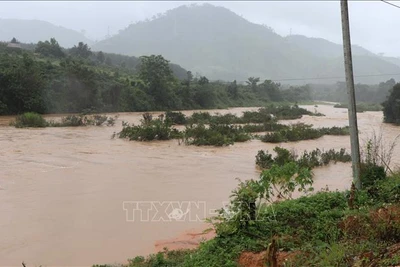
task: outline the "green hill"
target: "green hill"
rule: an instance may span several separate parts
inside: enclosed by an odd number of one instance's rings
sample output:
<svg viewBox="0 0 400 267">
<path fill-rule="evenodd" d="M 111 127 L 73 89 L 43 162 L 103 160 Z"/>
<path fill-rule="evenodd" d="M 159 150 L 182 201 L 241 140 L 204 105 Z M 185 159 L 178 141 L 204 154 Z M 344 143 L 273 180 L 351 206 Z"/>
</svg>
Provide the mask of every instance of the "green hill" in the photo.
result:
<svg viewBox="0 0 400 267">
<path fill-rule="evenodd" d="M 129 26 L 116 35 L 93 45 L 93 49 L 135 56 L 141 55 L 160 54 L 194 73 L 198 73 L 211 79 L 234 80 L 244 81 L 250 76 L 256 76 L 265 79 L 276 79 L 322 77 L 344 77 L 344 71 L 341 46 L 322 39 L 299 36 L 283 37 L 275 33 L 271 28 L 261 25 L 252 23 L 225 8 L 205 4 L 201 5 L 183 6 L 168 11 L 163 15 L 150 21 L 140 22 Z M 356 75 L 400 73 L 400 67 L 383 59 L 363 48 L 358 46 L 354 46 L 354 66 Z M 357 78 L 357 82 L 374 83 L 391 78 L 391 76 L 379 77 Z"/>
</svg>

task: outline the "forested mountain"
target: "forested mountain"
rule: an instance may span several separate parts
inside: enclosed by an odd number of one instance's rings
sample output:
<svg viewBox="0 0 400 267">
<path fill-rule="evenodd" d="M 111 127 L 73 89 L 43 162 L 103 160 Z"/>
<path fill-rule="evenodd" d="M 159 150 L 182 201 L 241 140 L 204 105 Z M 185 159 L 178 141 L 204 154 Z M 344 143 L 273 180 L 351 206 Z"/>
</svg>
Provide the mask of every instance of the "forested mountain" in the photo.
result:
<svg viewBox="0 0 400 267">
<path fill-rule="evenodd" d="M 341 46 L 322 39 L 293 36 L 285 38 L 277 34 L 269 27 L 252 23 L 225 8 L 205 4 L 201 5 L 183 6 L 170 10 L 154 19 L 133 24 L 129 26 L 118 34 L 94 45 L 92 49 L 116 53 L 139 56 L 140 55 L 161 54 L 165 57 L 196 73 L 206 76 L 211 79 L 234 80 L 244 81 L 250 76 L 276 80 L 292 78 L 327 77 L 344 77 L 344 70 Z M 400 73 L 400 67 L 378 56 L 359 46 L 354 46 L 354 63 L 355 75 L 384 74 Z M 356 77 L 356 82 L 375 83 L 392 78 L 390 74 L 386 76 Z M 339 79 L 334 79 L 330 82 L 335 82 Z"/>
<path fill-rule="evenodd" d="M 7 19 L 0 19 L 0 41 L 9 41 L 13 38 L 15 38 L 19 41 L 25 43 L 36 43 L 42 40 L 48 40 L 51 38 L 55 38 L 59 42 L 61 46 L 69 48 L 75 45 L 79 42 L 83 42 L 89 44 L 94 43 L 79 32 L 73 30 L 58 26 L 52 24 L 48 22 L 37 20 L 29 20 Z"/>
</svg>

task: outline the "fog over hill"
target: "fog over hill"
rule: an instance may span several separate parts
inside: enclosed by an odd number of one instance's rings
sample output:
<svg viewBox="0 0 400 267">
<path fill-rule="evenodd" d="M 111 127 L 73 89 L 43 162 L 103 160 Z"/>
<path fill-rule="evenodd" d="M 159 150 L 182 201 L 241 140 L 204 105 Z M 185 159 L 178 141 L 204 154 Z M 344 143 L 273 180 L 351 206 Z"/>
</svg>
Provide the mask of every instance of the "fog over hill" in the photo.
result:
<svg viewBox="0 0 400 267">
<path fill-rule="evenodd" d="M 269 27 L 252 23 L 224 7 L 218 7 L 208 4 L 203 5 L 182 6 L 168 11 L 164 14 L 150 21 L 144 21 L 132 24 L 112 37 L 94 44 L 93 49 L 136 56 L 154 54 L 160 54 L 187 69 L 213 79 L 232 80 L 245 80 L 250 76 L 256 76 L 265 79 L 284 80 L 320 77 L 342 77 L 344 74 L 342 46 L 319 38 L 310 38 L 303 36 L 295 36 L 283 37 L 277 34 Z M 353 46 L 355 75 L 368 75 L 393 74 L 400 73 L 400 66 L 359 46 Z M 389 76 L 356 77 L 356 82 L 372 83 L 392 78 Z"/>
<path fill-rule="evenodd" d="M 31 20 L 9 19 L 0 19 L 0 41 L 9 41 L 15 37 L 19 41 L 25 43 L 36 43 L 39 41 L 49 40 L 51 38 L 56 38 L 60 45 L 67 48 L 72 47 L 77 44 L 81 41 L 90 45 L 93 43 L 92 41 L 87 38 L 80 32 L 76 31 L 52 24 L 48 22 L 39 20 Z"/>
<path fill-rule="evenodd" d="M 92 50 L 135 56 L 155 54 L 160 54 L 172 62 L 180 65 L 198 75 L 204 75 L 212 80 L 243 81 L 250 77 L 259 77 L 263 80 L 270 79 L 284 83 L 334 83 L 339 80 L 344 80 L 343 52 L 341 44 L 337 44 L 322 38 L 315 38 L 298 35 L 281 36 L 268 26 L 253 23 L 224 7 L 207 4 L 177 7 L 157 16 L 150 20 L 141 21 L 130 25 L 113 36 L 95 44 L 80 32 L 55 25 L 44 21 L 32 20 L 0 19 L 0 41 L 8 41 L 15 37 L 20 41 L 26 43 L 35 43 L 39 41 L 48 40 L 53 37 L 64 47 L 71 47 L 82 41 L 92 46 Z M 399 79 L 400 75 L 383 75 L 386 74 L 400 74 L 400 59 L 395 57 L 385 57 L 374 53 L 358 45 L 353 45 L 353 50 L 355 81 L 363 83 L 376 83 L 393 78 Z"/>
</svg>

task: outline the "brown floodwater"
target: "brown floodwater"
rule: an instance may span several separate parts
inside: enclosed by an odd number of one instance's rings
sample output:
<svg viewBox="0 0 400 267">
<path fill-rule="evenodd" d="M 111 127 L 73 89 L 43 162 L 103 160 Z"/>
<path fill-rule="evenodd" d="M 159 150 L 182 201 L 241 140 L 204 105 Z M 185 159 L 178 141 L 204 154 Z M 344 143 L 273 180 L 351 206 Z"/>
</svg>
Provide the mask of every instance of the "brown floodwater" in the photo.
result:
<svg viewBox="0 0 400 267">
<path fill-rule="evenodd" d="M 93 264 L 123 262 L 137 255 L 152 253 L 168 242 L 190 229 L 204 228 L 204 223 L 200 221 L 162 221 L 142 222 L 137 219 L 129 222 L 123 203 L 127 201 L 140 202 L 149 201 L 162 202 L 173 201 L 202 203 L 206 216 L 210 216 L 212 209 L 220 208 L 228 199 L 231 191 L 237 184 L 236 178 L 246 179 L 256 178 L 259 174 L 255 166 L 255 155 L 259 149 L 271 150 L 276 146 L 255 140 L 222 148 L 179 145 L 177 140 L 161 142 L 133 142 L 111 138 L 112 134 L 121 130 L 121 121 L 138 122 L 141 118 L 141 113 L 120 113 L 116 125 L 112 127 L 93 127 L 26 129 L 17 129 L 7 126 L 12 117 L 0 117 L 0 266 L 21 266 L 22 260 L 29 266 L 89 266 Z M 314 170 L 315 178 L 315 188 L 346 189 L 350 188 L 351 174 L 350 164 L 339 163 Z M 374 131 L 381 133 L 389 142 L 399 134 L 399 127 L 383 124 L 381 112 L 358 113 L 361 144 Z M 316 127 L 347 126 L 347 109 L 335 109 L 330 105 L 319 105 L 318 108 L 307 106 L 311 111 L 315 109 L 328 116 L 322 117 L 305 116 L 299 120 L 284 122 L 291 123 L 300 121 L 312 124 Z M 349 136 L 325 136 L 317 140 L 281 144 L 282 147 L 294 149 L 300 152 L 304 150 L 350 148 Z M 214 112 L 239 114 L 252 108 L 234 108 L 227 110 L 214 110 Z M 400 145 L 395 151 L 392 166 L 400 164 Z M 156 206 L 161 213 L 164 206 Z"/>
</svg>

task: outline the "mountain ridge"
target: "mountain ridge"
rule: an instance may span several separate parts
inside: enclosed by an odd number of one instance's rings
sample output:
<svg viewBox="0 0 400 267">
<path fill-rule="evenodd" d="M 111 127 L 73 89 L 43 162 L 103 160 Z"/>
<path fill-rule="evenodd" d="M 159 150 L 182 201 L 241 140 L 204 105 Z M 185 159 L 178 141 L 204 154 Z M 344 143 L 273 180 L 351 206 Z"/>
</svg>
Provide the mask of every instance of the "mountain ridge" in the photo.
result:
<svg viewBox="0 0 400 267">
<path fill-rule="evenodd" d="M 342 58 L 342 49 L 340 45 L 321 38 L 315 38 L 303 36 L 299 38 L 295 36 L 283 37 L 275 33 L 271 28 L 248 21 L 228 9 L 208 4 L 200 5 L 182 6 L 168 11 L 163 15 L 149 21 L 143 21 L 130 25 L 118 34 L 94 44 L 92 49 L 137 56 L 153 54 L 160 54 L 185 68 L 206 76 L 212 79 L 231 80 L 245 80 L 251 76 L 256 76 L 262 79 L 322 77 L 343 76 L 344 72 L 343 60 L 338 62 L 337 58 Z M 354 71 L 356 75 L 378 74 L 391 73 L 400 73 L 400 66 L 374 54 L 361 46 L 353 45 Z M 373 83 L 378 82 L 377 78 L 365 77 L 356 81 L 360 82 Z M 381 79 L 392 78 L 388 76 Z"/>
</svg>

